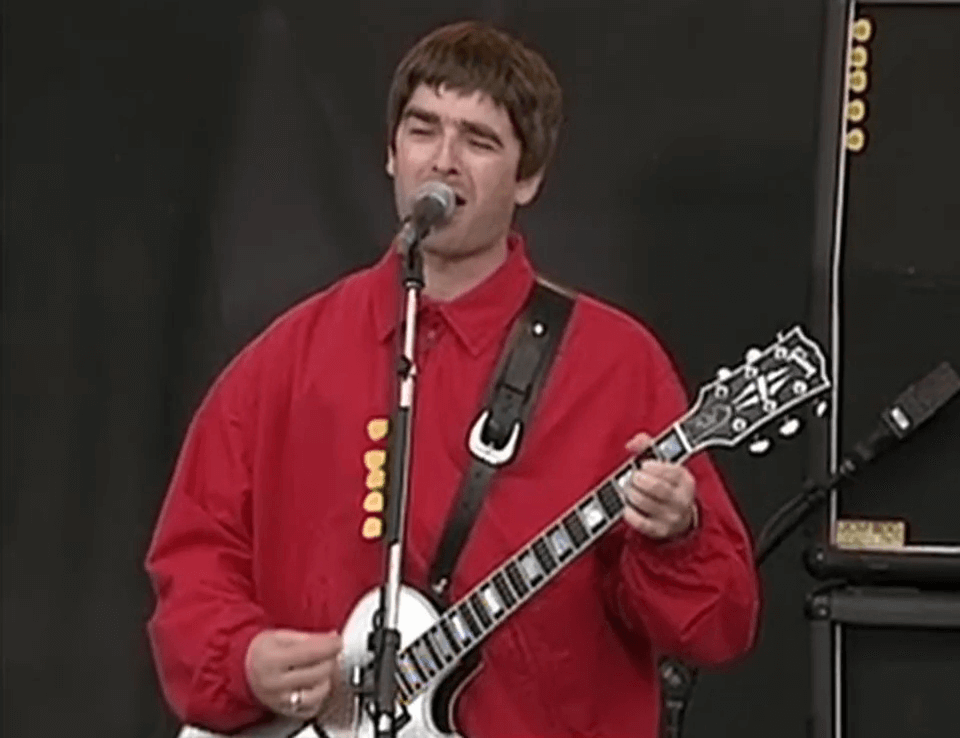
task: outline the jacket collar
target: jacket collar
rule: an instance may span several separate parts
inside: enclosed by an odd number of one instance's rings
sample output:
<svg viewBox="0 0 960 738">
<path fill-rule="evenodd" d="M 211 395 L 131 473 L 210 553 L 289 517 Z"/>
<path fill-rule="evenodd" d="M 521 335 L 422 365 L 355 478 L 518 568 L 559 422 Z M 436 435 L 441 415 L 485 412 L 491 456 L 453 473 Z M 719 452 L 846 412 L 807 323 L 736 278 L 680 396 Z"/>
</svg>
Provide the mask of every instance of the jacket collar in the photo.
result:
<svg viewBox="0 0 960 738">
<path fill-rule="evenodd" d="M 534 271 L 527 257 L 525 239 L 519 233 L 513 232 L 508 236 L 508 254 L 503 263 L 482 282 L 453 300 L 442 302 L 423 296 L 420 301 L 419 318 L 434 312 L 449 326 L 470 354 L 476 358 L 492 341 L 502 338 L 521 309 L 534 282 Z M 377 338 L 382 341 L 388 340 L 395 331 L 402 306 L 402 292 L 400 282 L 401 259 L 395 248 L 391 248 L 372 269 L 373 283 L 372 303 Z"/>
</svg>

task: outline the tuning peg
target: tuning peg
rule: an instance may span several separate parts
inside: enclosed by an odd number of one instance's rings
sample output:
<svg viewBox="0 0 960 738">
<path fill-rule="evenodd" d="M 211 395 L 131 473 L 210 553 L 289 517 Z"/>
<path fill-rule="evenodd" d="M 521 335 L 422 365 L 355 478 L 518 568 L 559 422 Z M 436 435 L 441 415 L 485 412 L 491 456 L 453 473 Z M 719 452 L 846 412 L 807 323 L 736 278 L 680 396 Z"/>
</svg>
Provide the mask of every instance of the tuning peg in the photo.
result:
<svg viewBox="0 0 960 738">
<path fill-rule="evenodd" d="M 749 452 L 755 455 L 762 455 L 769 451 L 772 446 L 772 442 L 767 437 L 757 436 L 749 443 L 748 448 Z"/>
<path fill-rule="evenodd" d="M 815 415 L 820 418 L 825 417 L 828 407 L 828 401 L 822 400 L 815 405 L 814 411 Z"/>
<path fill-rule="evenodd" d="M 763 352 L 759 348 L 755 347 L 751 347 L 746 351 L 745 355 L 745 359 L 747 363 L 752 364 L 759 360 Z"/>
<path fill-rule="evenodd" d="M 725 381 L 731 377 L 733 371 L 726 367 L 719 367 L 716 372 L 717 379 L 721 381 Z"/>
<path fill-rule="evenodd" d="M 779 434 L 785 438 L 790 438 L 797 434 L 800 429 L 802 424 L 799 418 L 794 417 L 790 417 L 783 422 L 779 428 Z"/>
</svg>

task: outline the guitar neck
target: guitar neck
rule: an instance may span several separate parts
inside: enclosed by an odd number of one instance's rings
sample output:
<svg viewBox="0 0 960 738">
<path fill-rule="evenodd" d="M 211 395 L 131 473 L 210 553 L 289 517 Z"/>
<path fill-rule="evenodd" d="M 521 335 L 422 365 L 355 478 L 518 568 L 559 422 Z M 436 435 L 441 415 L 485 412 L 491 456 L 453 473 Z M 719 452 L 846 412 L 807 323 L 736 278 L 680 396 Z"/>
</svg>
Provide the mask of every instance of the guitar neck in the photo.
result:
<svg viewBox="0 0 960 738">
<path fill-rule="evenodd" d="M 651 458 L 680 463 L 693 453 L 682 429 L 682 418 L 654 439 L 650 452 L 630 459 L 550 524 L 534 539 L 444 613 L 435 625 L 404 648 L 398 656 L 398 697 L 402 703 L 408 704 L 447 674 L 465 652 L 475 647 L 487 636 L 616 523 L 623 514 L 625 505 L 620 490 L 624 477 L 635 471 L 642 460 Z"/>
</svg>

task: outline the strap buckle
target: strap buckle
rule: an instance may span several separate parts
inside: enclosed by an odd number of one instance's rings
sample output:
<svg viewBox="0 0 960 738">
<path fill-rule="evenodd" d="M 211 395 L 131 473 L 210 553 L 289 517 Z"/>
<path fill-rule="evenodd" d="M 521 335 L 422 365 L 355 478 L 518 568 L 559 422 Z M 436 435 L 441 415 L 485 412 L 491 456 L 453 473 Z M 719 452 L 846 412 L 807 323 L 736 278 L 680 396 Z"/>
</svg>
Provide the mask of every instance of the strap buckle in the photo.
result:
<svg viewBox="0 0 960 738">
<path fill-rule="evenodd" d="M 516 453 L 522 428 L 522 423 L 519 419 L 514 421 L 509 437 L 503 447 L 499 448 L 483 441 L 483 429 L 490 415 L 490 410 L 484 410 L 474 424 L 470 431 L 468 445 L 469 449 L 474 456 L 492 466 L 501 466 L 511 460 Z"/>
</svg>

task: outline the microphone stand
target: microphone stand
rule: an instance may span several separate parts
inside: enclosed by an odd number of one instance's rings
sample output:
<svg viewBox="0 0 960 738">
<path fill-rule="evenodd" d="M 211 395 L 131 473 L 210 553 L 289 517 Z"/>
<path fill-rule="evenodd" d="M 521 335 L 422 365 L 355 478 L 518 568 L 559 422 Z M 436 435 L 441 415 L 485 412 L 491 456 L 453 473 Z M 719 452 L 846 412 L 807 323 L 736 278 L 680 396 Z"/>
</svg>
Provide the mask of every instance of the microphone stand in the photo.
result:
<svg viewBox="0 0 960 738">
<path fill-rule="evenodd" d="M 414 395 L 417 372 L 415 360 L 417 314 L 420 294 L 424 286 L 423 263 L 419 243 L 430 229 L 418 227 L 404 232 L 394 245 L 402 254 L 402 283 L 405 291 L 403 339 L 397 368 L 399 382 L 398 403 L 391 429 L 388 476 L 388 492 L 385 519 L 385 570 L 380 592 L 380 608 L 375 617 L 368 647 L 374 655 L 364 692 L 371 699 L 368 705 L 377 738 L 395 738 L 400 722 L 406 722 L 406 715 L 397 713 L 396 695 L 397 683 L 396 675 L 400 636 L 398 625 L 398 612 L 409 493 Z"/>
</svg>

